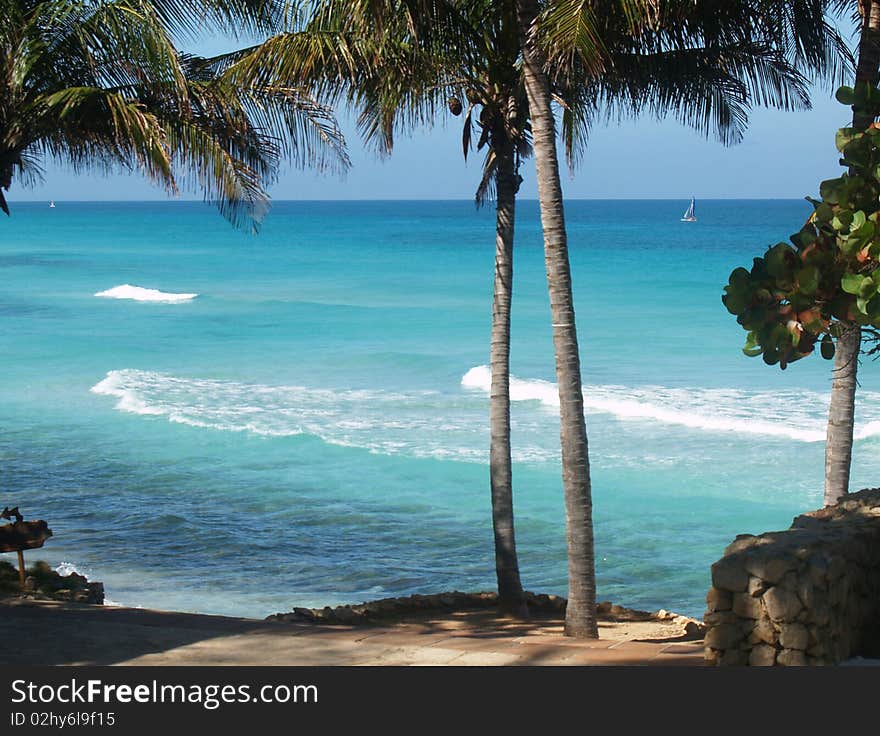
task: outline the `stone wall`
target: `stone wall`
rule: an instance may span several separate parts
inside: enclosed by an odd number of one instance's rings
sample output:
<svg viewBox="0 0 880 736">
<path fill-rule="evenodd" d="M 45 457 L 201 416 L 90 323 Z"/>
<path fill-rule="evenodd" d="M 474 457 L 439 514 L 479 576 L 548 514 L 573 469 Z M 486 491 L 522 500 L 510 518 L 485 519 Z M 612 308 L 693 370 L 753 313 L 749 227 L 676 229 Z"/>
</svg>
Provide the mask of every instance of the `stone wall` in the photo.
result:
<svg viewBox="0 0 880 736">
<path fill-rule="evenodd" d="M 838 505 L 796 517 L 789 531 L 738 536 L 712 568 L 712 586 L 707 595 L 705 650 L 707 662 L 720 665 L 786 666 L 834 664 L 854 656 L 880 656 L 880 487 L 847 495 Z"/>
</svg>

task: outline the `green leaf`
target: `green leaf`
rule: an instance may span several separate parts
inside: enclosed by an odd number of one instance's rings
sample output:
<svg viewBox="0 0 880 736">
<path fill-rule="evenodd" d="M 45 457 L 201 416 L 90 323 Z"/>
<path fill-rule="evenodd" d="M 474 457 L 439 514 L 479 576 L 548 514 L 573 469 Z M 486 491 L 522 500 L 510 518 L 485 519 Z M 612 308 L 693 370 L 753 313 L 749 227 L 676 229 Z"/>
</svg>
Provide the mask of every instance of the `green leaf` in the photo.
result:
<svg viewBox="0 0 880 736">
<path fill-rule="evenodd" d="M 843 183 L 841 178 L 823 180 L 820 184 L 820 195 L 825 202 L 832 205 L 839 203 Z"/>
<path fill-rule="evenodd" d="M 846 273 L 841 279 L 841 286 L 844 291 L 850 294 L 859 294 L 863 278 L 861 274 Z"/>
<path fill-rule="evenodd" d="M 866 224 L 867 219 L 863 210 L 858 210 L 853 214 L 851 222 L 851 229 L 856 230 L 860 228 Z"/>
<path fill-rule="evenodd" d="M 861 132 L 856 131 L 854 128 L 841 128 L 836 132 L 835 142 L 837 149 L 842 152 L 852 142 L 861 136 Z"/>
<path fill-rule="evenodd" d="M 799 271 L 796 278 L 799 289 L 806 294 L 813 294 L 818 288 L 820 277 L 819 269 L 814 266 L 807 266 Z"/>
<path fill-rule="evenodd" d="M 872 221 L 868 220 L 859 226 L 856 232 L 857 236 L 865 241 L 872 239 L 876 232 L 876 224 Z"/>
<path fill-rule="evenodd" d="M 868 317 L 873 321 L 880 317 L 880 295 L 876 295 L 868 301 L 864 310 Z"/>
<path fill-rule="evenodd" d="M 779 361 L 778 351 L 776 350 L 764 352 L 762 357 L 764 362 L 768 365 L 776 365 Z"/>
<path fill-rule="evenodd" d="M 833 218 L 831 223 L 835 230 L 839 232 L 849 232 L 854 221 L 854 217 L 852 212 L 848 210 L 840 210 L 834 218 Z"/>
<path fill-rule="evenodd" d="M 833 208 L 827 203 L 823 202 L 817 206 L 815 211 L 816 219 L 820 222 L 829 222 L 834 216 Z"/>
<path fill-rule="evenodd" d="M 765 258 L 767 270 L 770 275 L 776 278 L 786 278 L 791 273 L 794 251 L 791 246 L 786 243 L 779 243 L 767 251 Z"/>
</svg>

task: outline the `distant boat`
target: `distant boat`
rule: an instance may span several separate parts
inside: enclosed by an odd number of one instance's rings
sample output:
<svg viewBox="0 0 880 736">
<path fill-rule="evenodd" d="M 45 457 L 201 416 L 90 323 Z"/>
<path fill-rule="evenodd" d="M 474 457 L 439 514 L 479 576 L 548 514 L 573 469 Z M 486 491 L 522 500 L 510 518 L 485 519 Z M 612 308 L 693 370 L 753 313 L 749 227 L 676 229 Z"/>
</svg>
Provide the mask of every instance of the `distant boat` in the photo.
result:
<svg viewBox="0 0 880 736">
<path fill-rule="evenodd" d="M 54 202 L 55 201 L 50 201 L 49 207 L 51 208 L 55 208 L 56 206 Z"/>
<path fill-rule="evenodd" d="M 688 208 L 681 219 L 682 222 L 695 222 L 698 220 L 695 216 L 695 199 L 692 197 Z"/>
</svg>

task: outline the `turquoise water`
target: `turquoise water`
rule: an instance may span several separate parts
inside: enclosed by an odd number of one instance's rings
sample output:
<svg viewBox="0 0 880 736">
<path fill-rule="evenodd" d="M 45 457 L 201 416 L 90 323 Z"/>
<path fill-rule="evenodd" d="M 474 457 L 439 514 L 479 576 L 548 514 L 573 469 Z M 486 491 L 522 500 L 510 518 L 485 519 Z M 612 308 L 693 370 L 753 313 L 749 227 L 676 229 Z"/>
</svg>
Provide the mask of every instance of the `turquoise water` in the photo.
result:
<svg viewBox="0 0 880 736">
<path fill-rule="evenodd" d="M 18 504 L 28 518 L 46 518 L 56 533 L 39 555 L 104 581 L 109 599 L 122 604 L 258 616 L 302 605 L 316 606 L 443 589 L 490 589 L 494 583 L 487 467 L 488 356 L 494 248 L 494 215 L 467 202 L 277 202 L 257 238 L 235 232 L 209 207 L 199 203 L 95 203 L 21 204 L 0 225 L 0 427 L 0 504 Z M 795 514 L 821 506 L 824 423 L 831 365 L 812 357 L 782 372 L 741 354 L 744 334 L 719 301 L 728 273 L 799 227 L 810 209 L 801 201 L 698 201 L 698 224 L 679 223 L 686 201 L 572 202 L 567 207 L 594 487 L 599 596 L 625 605 L 701 615 L 709 567 L 736 534 L 786 528 Z M 518 214 L 512 357 L 516 517 L 523 581 L 528 589 L 565 594 L 566 576 L 552 342 L 536 202 L 522 202 Z M 870 361 L 862 371 L 852 487 L 877 484 L 880 399 Z"/>
</svg>

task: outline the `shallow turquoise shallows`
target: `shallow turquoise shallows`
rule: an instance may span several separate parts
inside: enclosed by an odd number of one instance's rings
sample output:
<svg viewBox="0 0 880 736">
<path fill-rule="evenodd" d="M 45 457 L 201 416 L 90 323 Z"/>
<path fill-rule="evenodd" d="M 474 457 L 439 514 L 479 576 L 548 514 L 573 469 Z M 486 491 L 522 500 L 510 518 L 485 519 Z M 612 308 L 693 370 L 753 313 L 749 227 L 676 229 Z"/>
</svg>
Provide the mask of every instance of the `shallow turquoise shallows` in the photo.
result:
<svg viewBox="0 0 880 736">
<path fill-rule="evenodd" d="M 235 232 L 212 208 L 200 203 L 82 203 L 18 204 L 0 224 L 0 505 L 19 505 L 27 518 L 46 518 L 56 534 L 38 555 L 104 581 L 109 599 L 120 604 L 256 616 L 292 609 L 420 592 L 490 589 L 495 585 L 488 484 L 488 372 L 495 214 L 466 202 L 276 202 L 258 237 Z M 567 211 L 592 469 L 599 597 L 629 606 L 701 615 L 711 564 L 735 535 L 787 528 L 795 514 L 821 506 L 824 431 L 832 366 L 815 356 L 780 371 L 741 354 L 745 334 L 719 301 L 728 273 L 800 227 L 810 210 L 804 201 L 698 201 L 696 223 L 679 222 L 687 201 L 568 202 Z M 523 581 L 528 590 L 566 594 L 567 581 L 553 353 L 537 204 L 523 201 L 518 211 L 512 350 L 513 441 L 516 520 Z M 876 485 L 880 474 L 880 405 L 875 366 L 866 360 L 861 374 L 852 488 Z"/>
</svg>

